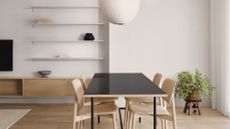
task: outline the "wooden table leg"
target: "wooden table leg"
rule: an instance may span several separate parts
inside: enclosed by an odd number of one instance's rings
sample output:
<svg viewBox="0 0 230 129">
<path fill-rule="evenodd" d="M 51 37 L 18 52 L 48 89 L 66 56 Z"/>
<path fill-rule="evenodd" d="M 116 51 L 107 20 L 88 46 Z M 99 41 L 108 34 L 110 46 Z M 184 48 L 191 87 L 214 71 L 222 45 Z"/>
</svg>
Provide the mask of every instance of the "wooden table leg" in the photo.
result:
<svg viewBox="0 0 230 129">
<path fill-rule="evenodd" d="M 189 115 L 191 115 L 192 105 L 191 101 L 189 104 Z"/>
<path fill-rule="evenodd" d="M 184 111 L 182 112 L 187 113 L 188 111 L 188 115 L 191 115 L 193 112 L 199 115 L 201 115 L 200 106 L 199 107 L 199 102 L 201 102 L 201 100 L 194 100 L 190 99 L 192 100 L 188 99 L 185 99 L 186 103 L 185 104 Z"/>
<path fill-rule="evenodd" d="M 192 105 L 193 111 L 194 113 L 198 113 L 197 108 L 197 102 L 192 102 L 193 104 Z"/>
<path fill-rule="evenodd" d="M 183 112 L 184 113 L 186 113 L 188 108 L 188 101 L 186 101 L 185 106 Z"/>
<path fill-rule="evenodd" d="M 197 102 L 198 115 L 201 115 L 199 104 L 199 102 Z"/>
</svg>

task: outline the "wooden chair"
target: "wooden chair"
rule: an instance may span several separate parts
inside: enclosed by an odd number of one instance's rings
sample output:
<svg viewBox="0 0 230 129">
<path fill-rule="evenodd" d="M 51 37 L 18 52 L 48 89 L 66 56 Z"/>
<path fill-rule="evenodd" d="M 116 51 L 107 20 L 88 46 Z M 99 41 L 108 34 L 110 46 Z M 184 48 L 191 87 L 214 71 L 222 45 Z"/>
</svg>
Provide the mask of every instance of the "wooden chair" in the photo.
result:
<svg viewBox="0 0 230 129">
<path fill-rule="evenodd" d="M 130 97 L 126 97 L 125 100 L 126 100 L 125 115 L 124 124 L 125 122 L 124 126 L 126 126 L 128 113 L 128 108 L 129 104 L 134 103 L 138 104 L 139 103 L 151 103 L 153 102 L 153 98 L 151 97 L 142 97 L 138 98 Z M 156 73 L 153 78 L 153 83 L 156 85 L 160 87 L 161 77 L 162 79 L 162 74 L 158 73 Z M 160 102 L 160 99 L 156 100 L 159 102 Z"/>
<path fill-rule="evenodd" d="M 174 95 L 175 83 L 173 80 L 167 79 L 163 82 L 162 90 L 167 93 L 167 95 L 169 96 L 161 98 L 163 99 L 163 103 L 162 105 L 158 105 L 156 106 L 157 110 L 157 117 L 161 118 L 162 128 L 163 129 L 167 129 L 167 120 L 172 121 L 173 125 L 173 129 L 177 129 L 176 122 L 176 117 L 175 106 Z M 129 124 L 127 124 L 126 128 L 129 129 L 135 129 L 135 120 L 138 115 L 142 116 L 143 115 L 148 115 L 152 116 L 153 114 L 153 104 L 129 104 L 128 112 L 128 116 Z M 172 104 L 171 109 L 172 107 L 172 113 L 169 112 L 167 108 L 167 104 Z"/>
<path fill-rule="evenodd" d="M 82 75 L 82 80 L 84 87 L 84 89 L 85 91 L 88 87 L 93 77 L 93 75 Z"/>
<path fill-rule="evenodd" d="M 162 74 L 158 73 L 156 73 L 153 78 L 153 82 L 158 86 L 160 86 L 161 78 L 162 78 Z"/>
<path fill-rule="evenodd" d="M 102 97 L 98 98 L 94 98 L 94 105 L 104 104 L 108 104 L 111 103 L 115 104 L 115 100 L 116 101 L 119 99 L 116 97 L 111 97 L 107 98 L 105 97 Z M 85 92 L 88 87 L 93 77 L 92 75 L 83 75 L 82 78 L 83 83 L 84 87 Z M 84 101 L 84 105 L 90 105 L 91 103 L 91 102 L 90 98 L 85 98 Z M 100 116 L 98 116 L 98 123 L 100 123 Z"/>
<path fill-rule="evenodd" d="M 91 115 L 91 107 L 89 106 L 85 106 L 84 103 L 84 87 L 79 79 L 76 79 L 72 81 L 72 83 L 74 88 L 75 94 L 75 100 L 76 98 L 74 109 L 74 116 L 73 129 L 77 128 L 76 127 L 76 123 L 78 123 L 78 129 L 82 129 L 83 127 L 83 120 L 89 119 Z M 113 121 L 113 129 L 117 129 L 117 125 L 116 118 L 118 111 L 118 107 L 114 104 L 101 104 L 99 105 L 94 105 L 94 114 L 95 116 L 102 115 L 109 115 L 112 117 Z"/>
<path fill-rule="evenodd" d="M 117 100 L 119 99 L 116 97 L 107 97 L 109 98 L 103 97 L 99 97 L 101 98 L 96 98 L 94 99 L 94 103 L 95 105 L 107 103 L 115 103 L 116 99 Z M 88 75 L 83 75 L 82 78 L 83 83 L 84 87 L 85 92 L 88 87 L 92 79 L 92 76 Z M 90 105 L 91 100 L 89 99 L 91 98 L 85 98 L 84 103 L 84 105 Z"/>
<path fill-rule="evenodd" d="M 145 103 L 149 102 L 153 102 L 153 98 L 149 97 L 142 97 L 138 98 L 132 97 L 126 97 L 126 99 L 125 97 L 126 101 L 131 102 L 131 101 L 136 102 L 147 102 Z M 162 79 L 162 74 L 158 73 L 156 73 L 153 78 L 153 83 L 159 87 L 160 87 L 161 77 Z"/>
</svg>

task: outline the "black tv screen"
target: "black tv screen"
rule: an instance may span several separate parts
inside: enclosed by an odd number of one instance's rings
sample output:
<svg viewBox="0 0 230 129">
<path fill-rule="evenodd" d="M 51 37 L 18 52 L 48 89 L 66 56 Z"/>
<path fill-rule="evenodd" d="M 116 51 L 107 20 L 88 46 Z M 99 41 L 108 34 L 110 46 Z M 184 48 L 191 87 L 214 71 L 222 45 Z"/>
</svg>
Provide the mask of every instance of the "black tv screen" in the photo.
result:
<svg viewBox="0 0 230 129">
<path fill-rule="evenodd" d="M 13 40 L 1 40 L 0 38 L 0 71 L 13 71 Z"/>
</svg>

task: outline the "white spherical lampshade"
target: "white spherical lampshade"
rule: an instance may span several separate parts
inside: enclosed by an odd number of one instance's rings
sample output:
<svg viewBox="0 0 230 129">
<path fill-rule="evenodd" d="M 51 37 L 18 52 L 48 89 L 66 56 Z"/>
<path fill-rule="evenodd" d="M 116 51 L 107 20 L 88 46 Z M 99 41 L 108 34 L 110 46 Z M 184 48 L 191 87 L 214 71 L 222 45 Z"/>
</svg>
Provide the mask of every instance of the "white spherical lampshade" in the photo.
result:
<svg viewBox="0 0 230 129">
<path fill-rule="evenodd" d="M 118 24 L 124 24 L 128 23 L 134 19 L 137 14 L 139 10 L 140 1 L 138 0 L 100 0 L 100 6 L 101 6 L 103 11 L 107 17 L 110 21 L 111 23 Z"/>
</svg>

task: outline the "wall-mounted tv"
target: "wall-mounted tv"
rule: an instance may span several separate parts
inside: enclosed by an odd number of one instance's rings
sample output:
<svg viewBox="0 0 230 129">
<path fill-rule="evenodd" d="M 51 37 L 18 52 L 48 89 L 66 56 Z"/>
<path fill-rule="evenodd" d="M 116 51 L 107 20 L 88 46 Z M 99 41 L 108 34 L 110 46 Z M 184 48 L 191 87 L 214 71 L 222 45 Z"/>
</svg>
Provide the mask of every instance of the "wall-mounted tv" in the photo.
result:
<svg viewBox="0 0 230 129">
<path fill-rule="evenodd" d="M 13 40 L 1 40 L 0 38 L 0 71 L 13 71 Z"/>
</svg>

